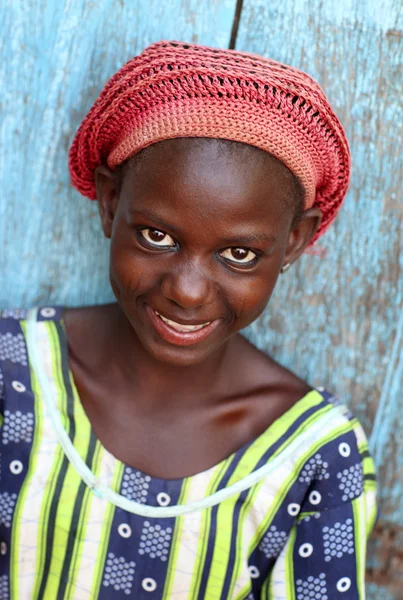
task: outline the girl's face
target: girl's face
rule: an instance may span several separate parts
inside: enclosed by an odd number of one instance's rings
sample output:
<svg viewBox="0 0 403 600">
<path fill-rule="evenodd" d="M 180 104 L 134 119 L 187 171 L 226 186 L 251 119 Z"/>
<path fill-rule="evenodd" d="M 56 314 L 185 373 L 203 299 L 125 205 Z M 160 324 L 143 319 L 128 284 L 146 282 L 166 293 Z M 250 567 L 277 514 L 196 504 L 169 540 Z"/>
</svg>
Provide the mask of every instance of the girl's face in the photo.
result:
<svg viewBox="0 0 403 600">
<path fill-rule="evenodd" d="M 110 279 L 116 298 L 146 351 L 156 359 L 178 366 L 197 364 L 212 356 L 229 338 L 252 322 L 261 314 L 270 298 L 283 264 L 295 260 L 309 242 L 320 221 L 320 213 L 315 209 L 307 210 L 297 223 L 293 223 L 297 204 L 292 200 L 296 192 L 294 180 L 286 167 L 267 153 L 239 144 L 229 146 L 217 140 L 182 138 L 160 142 L 147 149 L 137 165 L 125 169 L 119 191 L 114 176 L 104 166 L 97 170 L 96 181 L 104 233 L 111 238 Z"/>
</svg>

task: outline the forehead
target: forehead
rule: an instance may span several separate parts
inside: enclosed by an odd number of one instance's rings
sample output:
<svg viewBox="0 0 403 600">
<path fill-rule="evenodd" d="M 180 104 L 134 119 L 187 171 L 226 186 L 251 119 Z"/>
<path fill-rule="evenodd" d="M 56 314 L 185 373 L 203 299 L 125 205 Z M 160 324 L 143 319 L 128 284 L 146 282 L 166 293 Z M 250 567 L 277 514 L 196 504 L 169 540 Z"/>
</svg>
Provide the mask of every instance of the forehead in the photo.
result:
<svg viewBox="0 0 403 600">
<path fill-rule="evenodd" d="M 165 211 L 170 208 L 185 216 L 189 211 L 205 218 L 223 216 L 228 219 L 278 219 L 279 215 L 289 211 L 290 199 L 295 192 L 294 178 L 286 166 L 274 157 L 259 149 L 245 144 L 205 138 L 177 138 L 153 144 L 131 159 L 122 169 L 122 194 L 131 207 L 135 209 L 145 205 L 162 205 Z"/>
</svg>

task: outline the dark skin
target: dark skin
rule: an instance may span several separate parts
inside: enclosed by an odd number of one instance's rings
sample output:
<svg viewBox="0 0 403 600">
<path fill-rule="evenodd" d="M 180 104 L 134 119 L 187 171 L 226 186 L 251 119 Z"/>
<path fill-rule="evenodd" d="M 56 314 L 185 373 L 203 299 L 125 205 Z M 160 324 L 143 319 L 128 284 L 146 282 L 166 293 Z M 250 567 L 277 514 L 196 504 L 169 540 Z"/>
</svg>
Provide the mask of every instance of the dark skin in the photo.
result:
<svg viewBox="0 0 403 600">
<path fill-rule="evenodd" d="M 110 279 L 118 304 L 65 311 L 65 319 L 71 369 L 82 403 L 97 436 L 106 448 L 120 460 L 153 476 L 168 479 L 190 476 L 213 466 L 256 437 L 310 390 L 309 386 L 253 346 L 238 333 L 261 314 L 270 298 L 282 266 L 300 256 L 319 226 L 321 214 L 316 208 L 306 210 L 296 221 L 292 176 L 284 165 L 266 153 L 242 146 L 230 149 L 217 140 L 169 139 L 153 145 L 135 167 L 124 169 L 121 182 L 106 166 L 96 169 L 96 186 L 103 231 L 111 241 Z M 217 326 L 207 338 L 190 346 L 177 346 L 161 338 L 148 315 L 152 308 L 175 322 L 192 324 L 217 321 Z"/>
</svg>

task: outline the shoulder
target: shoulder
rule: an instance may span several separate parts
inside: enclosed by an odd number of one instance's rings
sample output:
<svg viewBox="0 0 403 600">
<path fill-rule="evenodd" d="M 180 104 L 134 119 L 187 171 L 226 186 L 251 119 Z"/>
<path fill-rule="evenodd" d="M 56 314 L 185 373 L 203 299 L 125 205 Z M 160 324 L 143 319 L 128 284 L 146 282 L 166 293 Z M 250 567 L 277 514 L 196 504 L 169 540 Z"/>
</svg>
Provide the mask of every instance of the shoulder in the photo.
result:
<svg viewBox="0 0 403 600">
<path fill-rule="evenodd" d="M 374 464 L 369 451 L 368 441 L 360 422 L 343 403 L 327 391 L 320 388 L 317 392 L 321 399 L 314 412 L 306 419 L 300 435 L 300 458 L 296 465 L 296 481 L 306 488 L 305 498 L 302 511 L 327 510 L 350 502 L 359 497 L 366 491 L 375 493 L 376 489 Z"/>
<path fill-rule="evenodd" d="M 3 429 L 3 438 L 7 439 L 7 418 L 12 414 L 21 412 L 21 404 L 25 402 L 29 404 L 28 411 L 32 411 L 33 396 L 31 392 L 31 383 L 25 324 L 30 311 L 23 309 L 6 310 L 0 310 L 0 423 Z"/>
<path fill-rule="evenodd" d="M 117 302 L 113 304 L 70 308 L 65 308 L 63 312 L 63 317 L 68 335 L 69 340 L 80 340 L 88 335 L 93 339 L 97 332 L 104 331 L 107 324 L 116 319 L 121 314 Z"/>
<path fill-rule="evenodd" d="M 7 364 L 12 365 L 20 365 L 27 366 L 28 363 L 24 327 L 28 314 L 29 310 L 19 309 L 13 310 L 10 309 L 6 310 L 0 310 L 0 371 L 2 371 L 4 381 L 4 371 Z"/>
<path fill-rule="evenodd" d="M 40 321 L 60 320 L 62 316 L 62 308 L 48 306 L 34 309 L 10 309 L 0 310 L 0 398 L 3 406 L 6 397 L 12 397 L 15 392 L 24 391 L 30 389 L 30 366 L 28 340 L 28 328 L 32 325 L 36 326 Z"/>
<path fill-rule="evenodd" d="M 271 399 L 275 396 L 284 411 L 311 391 L 312 387 L 305 381 L 264 352 L 260 350 L 241 334 L 235 337 L 232 349 L 231 363 L 234 367 L 236 385 L 243 389 L 260 390 L 263 398 Z"/>
<path fill-rule="evenodd" d="M 19 362 L 17 353 L 16 355 L 17 348 L 22 348 L 26 341 L 28 324 L 34 324 L 46 321 L 51 321 L 56 322 L 61 320 L 63 316 L 63 308 L 55 306 L 44 306 L 46 307 L 27 309 L 0 309 L 0 361 L 4 361 Z"/>
</svg>

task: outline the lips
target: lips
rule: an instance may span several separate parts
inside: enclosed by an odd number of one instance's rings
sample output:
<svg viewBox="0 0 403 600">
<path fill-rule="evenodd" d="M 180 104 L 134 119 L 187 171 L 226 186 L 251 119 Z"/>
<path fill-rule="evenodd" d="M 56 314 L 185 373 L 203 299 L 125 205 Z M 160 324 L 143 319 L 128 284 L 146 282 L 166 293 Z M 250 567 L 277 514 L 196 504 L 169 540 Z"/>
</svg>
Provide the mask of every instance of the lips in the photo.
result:
<svg viewBox="0 0 403 600">
<path fill-rule="evenodd" d="M 200 324 L 187 325 L 176 322 L 165 317 L 156 311 L 154 311 L 158 317 L 159 317 L 168 325 L 177 331 L 184 333 L 187 332 L 200 330 L 210 324 L 210 322 L 207 322 Z"/>
<path fill-rule="evenodd" d="M 153 309 L 148 305 L 146 305 L 146 311 L 154 328 L 160 337 L 171 344 L 182 346 L 189 346 L 200 342 L 207 338 L 220 324 L 221 319 L 217 319 L 209 322 L 186 324 L 176 322 L 162 315 Z"/>
</svg>

